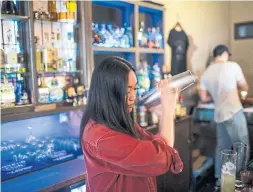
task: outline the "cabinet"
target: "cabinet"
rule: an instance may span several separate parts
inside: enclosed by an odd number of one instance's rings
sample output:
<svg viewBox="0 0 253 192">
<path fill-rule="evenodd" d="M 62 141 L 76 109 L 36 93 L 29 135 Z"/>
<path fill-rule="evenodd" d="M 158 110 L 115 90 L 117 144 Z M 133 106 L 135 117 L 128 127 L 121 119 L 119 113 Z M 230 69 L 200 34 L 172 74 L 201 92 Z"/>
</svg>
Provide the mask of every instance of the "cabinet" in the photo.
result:
<svg viewBox="0 0 253 192">
<path fill-rule="evenodd" d="M 62 1 L 3 1 L 1 5 L 11 3 L 15 12 L 6 12 L 2 5 L 1 15 L 1 57 L 1 81 L 2 85 L 1 96 L 1 112 L 2 122 L 25 119 L 33 117 L 47 114 L 67 111 L 75 109 L 83 108 L 87 101 L 86 89 L 88 85 L 87 75 L 88 71 L 87 63 L 85 35 L 85 7 L 86 2 L 60 0 Z"/>
<path fill-rule="evenodd" d="M 79 159 L 82 154 L 80 149 L 79 136 L 80 122 L 85 106 L 85 101 L 78 103 L 78 90 L 81 90 L 81 98 L 85 99 L 94 67 L 100 63 L 106 56 L 115 55 L 123 57 L 134 65 L 137 75 L 141 76 L 138 83 L 142 84 L 143 74 L 139 74 L 141 70 L 146 70 L 144 80 L 151 82 L 142 90 L 147 91 L 153 87 L 154 71 L 160 76 L 164 63 L 164 54 L 163 19 L 164 9 L 162 5 L 150 2 L 132 1 L 70 1 L 61 0 L 57 1 L 7 1 L 13 2 L 19 13 L 1 14 L 1 53 L 6 59 L 6 54 L 10 53 L 7 60 L 1 60 L 1 82 L 6 84 L 7 96 L 11 94 L 12 101 L 6 101 L 11 104 L 1 108 L 2 157 L 2 177 L 4 188 L 14 191 L 21 187 L 24 191 L 35 190 L 50 191 L 57 190 L 85 179 L 84 161 Z M 64 172 L 69 166 L 73 166 L 71 174 Z M 100 36 L 104 38 L 101 43 L 94 38 Z M 1 99 L 6 98 L 2 91 L 1 92 Z M 105 36 L 100 35 L 107 33 L 111 28 L 111 32 Z M 73 94 L 66 97 L 69 91 Z M 99 24 L 97 29 L 94 24 Z M 155 65 L 156 71 L 152 70 Z M 72 98 L 70 102 L 65 101 Z M 22 102 L 18 103 L 21 97 Z M 72 101 L 77 98 L 77 102 Z M 35 181 L 39 184 L 34 185 Z M 51 173 L 46 177 L 47 173 Z"/>
<path fill-rule="evenodd" d="M 99 65 L 103 59 L 109 56 L 116 56 L 123 57 L 131 63 L 135 69 L 138 81 L 138 97 L 153 88 L 162 77 L 164 65 L 165 52 L 164 49 L 165 42 L 164 35 L 164 21 L 163 17 L 164 13 L 164 9 L 163 5 L 151 2 L 133 1 L 92 1 L 90 6 L 91 8 L 91 16 L 90 20 L 92 31 L 87 35 L 92 38 L 91 40 L 92 50 L 90 60 L 91 63 L 93 63 L 92 67 Z M 153 115 L 146 111 L 145 111 L 143 106 L 136 106 L 136 118 L 142 127 L 150 126 L 157 123 L 157 118 L 152 119 Z"/>
</svg>

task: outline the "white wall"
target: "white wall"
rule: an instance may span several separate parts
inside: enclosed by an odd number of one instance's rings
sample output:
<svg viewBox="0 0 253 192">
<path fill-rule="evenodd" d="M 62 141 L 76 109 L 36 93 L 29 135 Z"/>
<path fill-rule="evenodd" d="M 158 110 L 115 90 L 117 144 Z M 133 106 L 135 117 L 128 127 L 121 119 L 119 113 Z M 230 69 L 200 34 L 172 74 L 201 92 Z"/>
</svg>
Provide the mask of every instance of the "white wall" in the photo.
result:
<svg viewBox="0 0 253 192">
<path fill-rule="evenodd" d="M 205 68 L 210 55 L 212 55 L 212 51 L 214 47 L 218 44 L 224 44 L 229 45 L 230 39 L 230 29 L 229 6 L 229 2 L 205 2 L 170 1 L 163 1 L 162 3 L 164 4 L 166 9 L 164 17 L 165 17 L 165 38 L 167 39 L 169 32 L 175 25 L 178 20 L 183 27 L 188 36 L 190 42 L 190 46 L 188 50 L 188 69 L 192 70 L 199 75 L 203 72 Z M 165 64 L 170 65 L 171 63 L 171 49 L 167 44 L 165 48 L 166 53 Z"/>
<path fill-rule="evenodd" d="M 253 21 L 253 2 L 245 2 L 241 1 L 239 2 L 230 2 L 230 23 L 231 31 L 230 35 L 231 41 L 230 45 L 232 54 L 232 59 L 240 64 L 248 82 L 250 87 L 249 91 L 249 95 L 253 97 L 253 39 L 238 40 L 234 40 L 234 24 L 242 22 Z"/>
</svg>

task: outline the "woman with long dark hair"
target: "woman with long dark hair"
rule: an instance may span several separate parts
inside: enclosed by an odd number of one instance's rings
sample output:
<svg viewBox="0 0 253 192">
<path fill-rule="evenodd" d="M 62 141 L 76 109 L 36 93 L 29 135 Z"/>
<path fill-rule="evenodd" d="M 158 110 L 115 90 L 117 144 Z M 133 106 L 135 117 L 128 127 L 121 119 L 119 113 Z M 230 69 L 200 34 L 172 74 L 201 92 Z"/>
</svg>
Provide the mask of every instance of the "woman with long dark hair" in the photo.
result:
<svg viewBox="0 0 253 192">
<path fill-rule="evenodd" d="M 170 169 L 173 173 L 178 173 L 182 171 L 183 165 L 177 151 L 173 149 L 174 141 L 174 116 L 177 94 L 177 89 L 172 94 L 169 88 L 169 81 L 161 81 L 158 86 L 161 93 L 161 106 L 153 110 L 160 114 L 160 118 L 159 135 L 153 135 L 147 132 L 134 122 L 132 115 L 133 107 L 136 99 L 137 79 L 132 65 L 122 58 L 116 57 L 109 57 L 98 66 L 94 70 L 91 81 L 88 98 L 88 104 L 82 120 L 80 137 L 87 170 L 86 178 L 87 192 L 94 192 L 104 191 L 117 192 L 157 192 L 156 180 L 155 176 L 165 173 Z"/>
</svg>

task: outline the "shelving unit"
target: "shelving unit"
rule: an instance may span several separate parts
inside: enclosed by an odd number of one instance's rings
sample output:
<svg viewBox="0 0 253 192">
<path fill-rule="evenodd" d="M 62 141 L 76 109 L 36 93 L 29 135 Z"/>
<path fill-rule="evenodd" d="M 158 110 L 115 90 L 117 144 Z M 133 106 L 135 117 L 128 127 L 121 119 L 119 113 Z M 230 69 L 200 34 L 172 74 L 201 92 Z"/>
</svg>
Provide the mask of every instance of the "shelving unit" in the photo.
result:
<svg viewBox="0 0 253 192">
<path fill-rule="evenodd" d="M 92 72 L 95 66 L 99 63 L 106 57 L 110 55 L 116 55 L 124 58 L 130 62 L 138 70 L 142 58 L 147 59 L 150 65 L 158 62 L 161 67 L 164 63 L 164 58 L 165 52 L 163 48 L 144 48 L 140 46 L 138 41 L 139 21 L 146 21 L 150 26 L 161 27 L 161 32 L 163 35 L 163 6 L 152 2 L 142 2 L 121 0 L 119 1 L 75 1 L 78 3 L 77 10 L 78 13 L 76 22 L 34 19 L 34 11 L 40 9 L 34 9 L 34 4 L 39 1 L 17 1 L 20 9 L 20 15 L 1 15 L 1 21 L 18 22 L 20 27 L 23 40 L 23 46 L 26 57 L 26 71 L 16 72 L 7 72 L 8 77 L 15 79 L 18 73 L 25 77 L 26 86 L 29 90 L 30 99 L 30 103 L 26 105 L 19 105 L 1 109 L 1 122 L 3 126 L 3 139 L 8 144 L 12 139 L 16 141 L 26 140 L 27 136 L 32 136 L 32 131 L 38 141 L 44 140 L 46 135 L 55 139 L 63 134 L 72 137 L 70 138 L 78 137 L 81 118 L 86 105 L 74 106 L 66 106 L 63 102 L 43 104 L 39 102 L 39 87 L 39 83 L 38 78 L 42 76 L 48 77 L 63 76 L 80 77 L 81 82 L 85 87 L 89 87 Z M 38 67 L 36 57 L 37 47 L 34 36 L 40 36 L 41 45 L 46 42 L 52 37 L 45 38 L 45 29 L 50 36 L 56 31 L 53 26 L 59 26 L 61 30 L 60 35 L 64 35 L 67 29 L 61 29 L 69 25 L 73 34 L 71 38 L 77 45 L 76 64 L 76 68 L 60 70 L 53 69 L 47 70 Z M 125 24 L 132 27 L 133 43 L 129 48 L 92 46 L 92 22 L 117 24 L 121 26 Z M 12 183 L 20 179 L 31 180 L 34 174 L 37 179 L 43 173 L 40 184 L 36 185 L 36 190 L 42 190 L 49 187 L 45 185 L 45 173 L 54 171 L 58 166 L 64 166 L 64 163 L 56 166 L 47 164 L 54 167 L 43 167 L 41 171 L 36 168 L 33 173 L 30 172 L 25 175 L 18 176 L 17 178 L 4 181 L 5 189 L 11 189 L 14 185 Z M 84 174 L 76 171 L 69 179 L 69 174 L 63 175 L 56 180 L 51 180 L 48 176 L 46 181 L 50 181 L 50 189 L 59 189 L 62 187 L 68 186 L 75 182 L 85 179 Z M 145 128 L 149 131 L 155 131 L 158 125 L 155 124 Z M 75 164 L 76 160 L 66 162 L 66 165 L 71 164 L 76 168 Z M 46 2 L 41 1 L 41 7 Z M 13 128 L 10 134 L 9 127 Z M 16 134 L 19 130 L 21 134 Z M 64 48 L 66 44 L 62 43 Z M 39 152 L 40 156 L 43 153 Z"/>
<path fill-rule="evenodd" d="M 138 37 L 139 25 L 140 20 L 145 20 L 149 22 L 149 24 L 154 26 L 161 25 L 161 33 L 164 34 L 163 29 L 163 15 L 164 9 L 163 5 L 150 2 L 140 2 L 134 1 L 130 2 L 126 1 L 97 1 L 93 0 L 92 3 L 91 18 L 90 22 L 96 22 L 118 24 L 126 23 L 133 27 L 132 33 L 133 31 L 134 46 L 131 48 L 110 48 L 99 46 L 92 46 L 92 56 L 91 61 L 94 67 L 97 64 L 93 62 L 101 61 L 103 59 L 96 59 L 96 57 L 103 57 L 97 55 L 102 54 L 104 58 L 110 55 L 115 55 L 127 53 L 133 54 L 130 60 L 126 57 L 125 58 L 131 62 L 135 67 L 138 67 L 140 60 L 140 54 L 149 54 L 154 56 L 158 54 L 163 57 L 164 57 L 165 52 L 163 48 L 145 48 L 139 47 L 138 41 Z M 164 63 L 160 63 L 161 67 Z M 132 59 L 134 56 L 134 60 Z M 164 37 L 163 40 L 164 43 Z"/>
<path fill-rule="evenodd" d="M 17 5 L 20 15 L 13 15 L 1 14 L 1 22 L 17 23 L 17 29 L 13 30 L 18 30 L 23 44 L 21 45 L 24 51 L 26 61 L 25 64 L 26 72 L 6 72 L 1 73 L 1 77 L 6 74 L 11 79 L 15 82 L 18 74 L 21 74 L 25 79 L 25 87 L 28 89 L 30 98 L 30 104 L 26 105 L 18 105 L 11 107 L 1 107 L 1 123 L 6 122 L 20 120 L 45 115 L 79 109 L 84 109 L 84 106 L 68 106 L 61 103 L 50 103 L 44 104 L 38 102 L 38 79 L 42 74 L 46 77 L 61 76 L 79 77 L 81 82 L 88 88 L 87 72 L 89 71 L 87 63 L 86 48 L 85 36 L 87 35 L 85 32 L 85 20 L 87 16 L 84 12 L 87 2 L 82 2 L 78 1 L 77 11 L 78 11 L 76 22 L 64 21 L 59 21 L 35 19 L 34 16 L 34 4 L 38 2 L 26 1 L 17 1 L 16 7 Z M 76 70 L 44 71 L 39 71 L 36 67 L 36 47 L 34 39 L 35 35 L 35 27 L 38 31 L 38 25 L 42 26 L 45 25 L 51 27 L 57 25 L 62 27 L 70 24 L 73 28 L 73 32 L 77 38 L 73 40 L 77 43 L 77 56 L 76 60 L 77 66 Z M 7 30 L 8 26 L 4 23 L 2 26 L 1 34 L 7 33 L 3 30 Z M 43 0 L 41 5 L 47 7 L 47 2 L 43 3 Z M 16 45 L 7 45 L 3 44 L 3 46 L 18 46 Z M 8 27 L 12 30 L 11 25 Z M 5 29 L 3 29 L 3 25 L 5 25 Z M 44 34 L 42 34 L 42 35 L 44 39 Z"/>
<path fill-rule="evenodd" d="M 109 52 L 113 53 L 113 52 L 117 53 L 121 52 L 130 53 L 134 53 L 136 52 L 136 48 L 110 48 L 104 47 L 100 46 L 102 47 L 96 46 L 92 46 L 93 51 L 96 52 Z"/>
<path fill-rule="evenodd" d="M 27 16 L 11 15 L 1 14 L 1 20 L 12 21 L 24 21 L 29 19 L 29 17 Z"/>
<path fill-rule="evenodd" d="M 138 69 L 142 56 L 144 56 L 150 60 L 148 61 L 151 65 L 155 62 L 159 62 L 159 66 L 163 66 L 165 52 L 163 48 L 143 48 L 139 46 L 138 41 L 139 22 L 144 20 L 150 25 L 161 27 L 161 33 L 164 34 L 163 27 L 163 15 L 164 9 L 163 5 L 151 2 L 140 2 L 134 1 L 130 2 L 122 0 L 120 1 L 95 1 L 87 2 L 78 1 L 78 17 L 76 23 L 65 21 L 56 21 L 35 19 L 33 13 L 33 6 L 34 2 L 28 1 L 21 2 L 19 6 L 22 6 L 21 15 L 1 15 L 1 21 L 15 21 L 26 25 L 23 32 L 25 36 L 25 44 L 27 55 L 27 70 L 21 74 L 29 79 L 26 83 L 30 91 L 31 103 L 27 106 L 19 106 L 1 109 L 2 115 L 2 122 L 5 122 L 23 118 L 29 118 L 41 115 L 41 112 L 34 111 L 36 106 L 43 105 L 38 103 L 38 87 L 37 78 L 43 74 L 46 76 L 61 75 L 77 75 L 81 77 L 81 82 L 85 83 L 85 87 L 89 87 L 91 76 L 94 66 L 106 57 L 110 55 L 117 55 L 123 57 L 132 63 L 135 68 Z M 81 55 L 80 59 L 76 59 L 80 68 L 74 71 L 39 71 L 37 72 L 35 63 L 36 49 L 34 41 L 35 32 L 34 31 L 35 25 L 57 25 L 71 24 L 76 31 L 77 41 L 79 42 L 78 49 L 78 55 Z M 133 39 L 133 47 L 127 48 L 92 46 L 92 28 L 91 24 L 93 21 L 123 25 L 125 23 L 132 27 Z M 57 104 L 55 109 L 51 111 L 43 112 L 44 115 L 62 111 L 66 111 L 77 108 L 76 107 L 68 107 Z M 7 75 L 14 78 L 18 74 L 14 72 L 9 72 Z"/>
</svg>

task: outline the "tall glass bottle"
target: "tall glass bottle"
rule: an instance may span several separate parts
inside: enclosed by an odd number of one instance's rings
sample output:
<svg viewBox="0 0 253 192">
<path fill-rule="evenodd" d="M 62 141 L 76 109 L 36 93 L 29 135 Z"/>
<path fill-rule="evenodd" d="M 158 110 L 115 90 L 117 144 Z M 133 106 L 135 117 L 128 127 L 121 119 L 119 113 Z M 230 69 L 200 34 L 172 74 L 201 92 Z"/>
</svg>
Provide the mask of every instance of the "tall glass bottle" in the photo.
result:
<svg viewBox="0 0 253 192">
<path fill-rule="evenodd" d="M 48 2 L 48 11 L 50 14 L 50 18 L 51 20 L 56 21 L 57 19 L 57 12 L 56 1 L 52 0 L 51 0 L 49 1 Z"/>
<path fill-rule="evenodd" d="M 44 74 L 42 74 L 40 80 L 41 84 L 40 82 L 40 85 L 38 89 L 39 95 L 39 103 L 49 103 L 49 89 L 46 83 Z"/>
<path fill-rule="evenodd" d="M 162 48 L 163 46 L 163 40 L 162 42 L 163 38 L 163 37 L 160 30 L 160 27 L 158 27 L 156 28 L 155 43 L 155 47 L 158 48 Z"/>
</svg>

